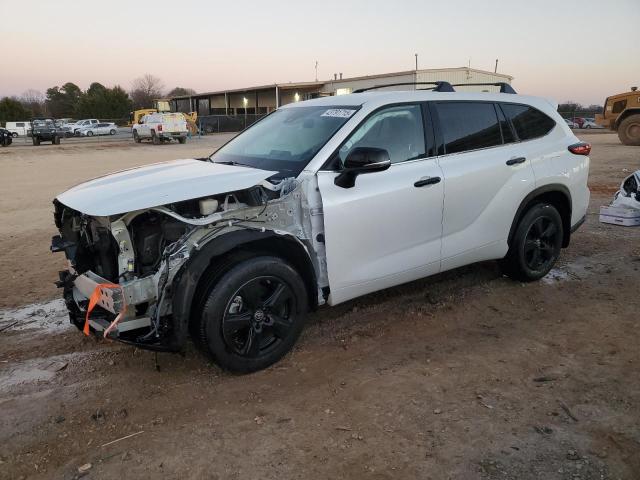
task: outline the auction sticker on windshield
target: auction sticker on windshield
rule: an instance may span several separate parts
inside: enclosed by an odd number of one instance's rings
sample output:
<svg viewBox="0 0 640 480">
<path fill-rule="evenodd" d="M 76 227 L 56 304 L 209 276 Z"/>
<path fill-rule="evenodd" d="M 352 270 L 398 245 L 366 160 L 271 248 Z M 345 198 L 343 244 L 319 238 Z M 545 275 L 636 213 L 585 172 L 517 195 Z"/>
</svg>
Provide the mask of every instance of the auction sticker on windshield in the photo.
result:
<svg viewBox="0 0 640 480">
<path fill-rule="evenodd" d="M 347 118 L 351 117 L 356 110 L 354 109 L 328 109 L 320 116 L 325 117 L 332 117 Z"/>
</svg>

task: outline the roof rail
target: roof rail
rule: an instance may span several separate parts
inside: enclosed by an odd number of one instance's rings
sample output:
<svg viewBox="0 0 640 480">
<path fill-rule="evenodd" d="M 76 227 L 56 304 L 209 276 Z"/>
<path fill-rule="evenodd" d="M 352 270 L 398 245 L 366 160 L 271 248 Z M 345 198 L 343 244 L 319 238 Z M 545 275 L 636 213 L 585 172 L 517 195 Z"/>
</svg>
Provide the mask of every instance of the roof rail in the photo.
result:
<svg viewBox="0 0 640 480">
<path fill-rule="evenodd" d="M 357 89 L 352 93 L 360 93 L 376 89 L 395 86 L 420 85 L 431 85 L 435 86 L 429 90 L 440 92 L 455 92 L 455 91 L 450 83 L 445 81 L 437 81 L 435 82 L 410 82 L 400 83 L 386 84 L 365 88 Z"/>
<path fill-rule="evenodd" d="M 463 86 L 500 86 L 500 93 L 516 94 L 517 93 L 509 83 L 503 82 L 496 82 L 492 83 L 471 83 L 453 84 L 452 87 Z"/>
</svg>

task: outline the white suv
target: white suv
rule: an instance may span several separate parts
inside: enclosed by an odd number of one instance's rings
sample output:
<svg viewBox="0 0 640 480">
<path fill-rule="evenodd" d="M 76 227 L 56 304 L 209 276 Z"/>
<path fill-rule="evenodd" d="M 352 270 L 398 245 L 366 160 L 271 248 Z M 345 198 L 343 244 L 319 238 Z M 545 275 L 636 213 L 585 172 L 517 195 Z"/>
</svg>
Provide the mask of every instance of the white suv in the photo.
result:
<svg viewBox="0 0 640 480">
<path fill-rule="evenodd" d="M 59 275 L 72 322 L 85 331 L 125 341 L 144 348 L 175 351 L 182 350 L 189 335 L 223 367 L 236 372 L 256 371 L 277 361 L 291 348 L 301 331 L 306 312 L 323 304 L 334 305 L 359 296 L 482 260 L 498 259 L 506 274 L 520 281 L 536 280 L 547 274 L 585 216 L 588 203 L 589 145 L 578 141 L 549 100 L 506 93 L 457 93 L 441 82 L 435 91 L 379 91 L 324 98 L 284 106 L 249 128 L 209 157 L 154 164 L 95 179 L 66 191 L 55 199 L 55 220 L 61 234 L 53 238 L 52 251 L 65 251 L 72 268 Z"/>
</svg>

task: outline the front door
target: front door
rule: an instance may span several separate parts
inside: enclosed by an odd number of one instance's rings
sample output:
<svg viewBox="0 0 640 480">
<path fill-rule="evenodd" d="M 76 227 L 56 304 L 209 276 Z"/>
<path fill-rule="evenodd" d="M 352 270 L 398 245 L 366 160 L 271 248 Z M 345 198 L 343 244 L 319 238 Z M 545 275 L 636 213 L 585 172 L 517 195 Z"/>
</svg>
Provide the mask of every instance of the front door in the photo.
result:
<svg viewBox="0 0 640 480">
<path fill-rule="evenodd" d="M 341 165 L 354 147 L 373 147 L 388 150 L 392 165 L 387 171 L 358 175 L 354 187 L 346 189 L 335 185 L 336 171 L 322 170 L 318 172 L 318 182 L 323 204 L 327 263 L 330 291 L 329 303 L 333 305 L 361 295 L 436 273 L 440 270 L 443 197 L 443 175 L 425 135 L 422 106 L 418 104 L 407 104 L 382 108 L 369 116 L 353 133 L 338 151 L 337 163 Z"/>
</svg>

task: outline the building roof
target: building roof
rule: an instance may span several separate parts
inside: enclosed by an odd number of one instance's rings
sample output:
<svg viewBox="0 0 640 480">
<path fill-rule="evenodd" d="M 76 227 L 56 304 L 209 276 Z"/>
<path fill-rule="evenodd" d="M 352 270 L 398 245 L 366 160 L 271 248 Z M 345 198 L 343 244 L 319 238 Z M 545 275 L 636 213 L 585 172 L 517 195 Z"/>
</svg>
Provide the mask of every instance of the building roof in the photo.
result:
<svg viewBox="0 0 640 480">
<path fill-rule="evenodd" d="M 227 89 L 193 94 L 191 95 L 183 95 L 171 97 L 171 99 L 186 99 L 196 97 L 203 97 L 228 93 L 236 93 L 277 88 L 285 90 L 315 87 L 321 87 L 327 84 L 341 83 L 354 81 L 389 77 L 406 75 L 418 73 L 431 73 L 461 71 L 466 71 L 492 75 L 503 78 L 509 81 L 513 80 L 513 76 L 505 74 L 464 67 L 454 67 L 452 68 L 426 69 L 412 70 L 354 77 L 305 82 L 299 82 L 277 83 L 243 88 Z"/>
</svg>

